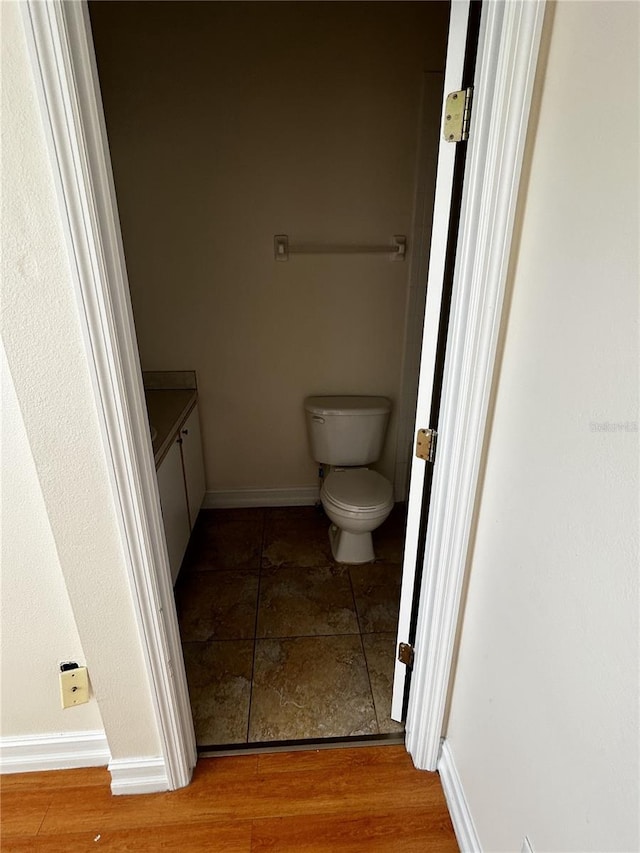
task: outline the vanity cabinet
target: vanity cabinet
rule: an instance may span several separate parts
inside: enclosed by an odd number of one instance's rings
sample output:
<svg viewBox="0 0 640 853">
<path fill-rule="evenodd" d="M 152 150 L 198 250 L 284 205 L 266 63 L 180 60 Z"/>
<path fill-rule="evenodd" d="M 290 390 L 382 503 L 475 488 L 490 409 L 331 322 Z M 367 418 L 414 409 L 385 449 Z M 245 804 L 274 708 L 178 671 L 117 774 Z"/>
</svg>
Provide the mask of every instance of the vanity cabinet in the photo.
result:
<svg viewBox="0 0 640 853">
<path fill-rule="evenodd" d="M 205 490 L 204 468 L 197 406 L 195 406 L 187 418 L 180 426 L 169 449 L 157 469 L 157 479 L 172 580 L 175 584 L 191 533 L 204 498 Z"/>
<path fill-rule="evenodd" d="M 166 540 L 172 580 L 175 583 L 188 542 L 190 534 L 190 524 L 186 498 L 180 440 L 176 438 L 165 456 L 157 471 L 157 479 Z"/>
<path fill-rule="evenodd" d="M 192 530 L 205 495 L 205 481 L 200 428 L 198 410 L 196 405 L 181 428 L 180 433 L 185 486 L 190 528 Z"/>
</svg>

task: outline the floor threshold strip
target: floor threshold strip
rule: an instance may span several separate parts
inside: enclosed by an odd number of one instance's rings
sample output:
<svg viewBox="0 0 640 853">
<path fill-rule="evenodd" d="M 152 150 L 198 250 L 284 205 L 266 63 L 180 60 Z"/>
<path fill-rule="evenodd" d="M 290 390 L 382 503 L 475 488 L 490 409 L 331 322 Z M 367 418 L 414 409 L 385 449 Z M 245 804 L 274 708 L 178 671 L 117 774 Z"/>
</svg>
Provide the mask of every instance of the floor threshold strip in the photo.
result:
<svg viewBox="0 0 640 853">
<path fill-rule="evenodd" d="M 198 745 L 198 754 L 200 758 L 292 751 L 380 746 L 403 745 L 405 741 L 404 733 L 398 733 L 362 735 L 354 736 L 303 739 L 217 745 Z"/>
</svg>

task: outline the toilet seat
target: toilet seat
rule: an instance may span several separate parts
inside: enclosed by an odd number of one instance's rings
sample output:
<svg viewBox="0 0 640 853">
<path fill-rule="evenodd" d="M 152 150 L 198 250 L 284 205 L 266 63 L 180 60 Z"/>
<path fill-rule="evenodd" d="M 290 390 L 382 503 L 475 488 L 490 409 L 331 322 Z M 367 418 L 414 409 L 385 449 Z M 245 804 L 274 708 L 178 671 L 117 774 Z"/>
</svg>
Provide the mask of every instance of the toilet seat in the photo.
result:
<svg viewBox="0 0 640 853">
<path fill-rule="evenodd" d="M 356 468 L 339 471 L 332 471 L 325 480 L 322 489 L 321 497 L 327 500 L 338 509 L 350 512 L 359 512 L 369 514 L 373 514 L 384 510 L 393 504 L 393 489 L 391 483 L 380 474 L 372 470 L 364 468 Z"/>
</svg>

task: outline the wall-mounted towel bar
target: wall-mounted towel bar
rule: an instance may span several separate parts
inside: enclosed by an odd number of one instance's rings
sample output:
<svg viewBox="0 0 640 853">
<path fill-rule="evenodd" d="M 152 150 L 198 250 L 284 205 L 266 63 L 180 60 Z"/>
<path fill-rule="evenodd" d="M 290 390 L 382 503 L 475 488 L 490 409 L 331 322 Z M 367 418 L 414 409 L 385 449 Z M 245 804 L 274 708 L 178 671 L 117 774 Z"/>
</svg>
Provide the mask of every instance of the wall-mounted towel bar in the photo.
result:
<svg viewBox="0 0 640 853">
<path fill-rule="evenodd" d="M 288 235 L 274 235 L 274 256 L 276 261 L 288 261 L 291 254 L 385 254 L 390 255 L 392 260 L 404 260 L 406 255 L 406 237 L 402 235 L 394 235 L 392 245 L 334 245 L 290 244 Z"/>
</svg>

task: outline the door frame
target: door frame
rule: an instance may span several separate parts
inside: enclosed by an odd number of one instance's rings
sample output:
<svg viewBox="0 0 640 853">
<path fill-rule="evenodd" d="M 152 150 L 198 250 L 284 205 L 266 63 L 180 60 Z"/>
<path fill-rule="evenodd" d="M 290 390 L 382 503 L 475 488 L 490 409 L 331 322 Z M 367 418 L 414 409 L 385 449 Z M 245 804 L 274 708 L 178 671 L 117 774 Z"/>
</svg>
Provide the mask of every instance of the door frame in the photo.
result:
<svg viewBox="0 0 640 853">
<path fill-rule="evenodd" d="M 128 572 L 143 654 L 149 678 L 168 788 L 173 789 L 188 785 L 196 759 L 196 747 L 148 427 L 142 379 L 87 3 L 26 0 L 21 7 L 59 201 L 62 227 L 67 240 L 85 346 Z M 515 0 L 509 3 L 489 2 L 484 4 L 477 63 L 472 132 L 469 143 L 442 403 L 438 457 L 435 465 L 416 641 L 416 654 L 407 715 L 407 748 L 418 768 L 434 770 L 437 764 L 482 453 L 517 197 L 545 0 Z"/>
</svg>

